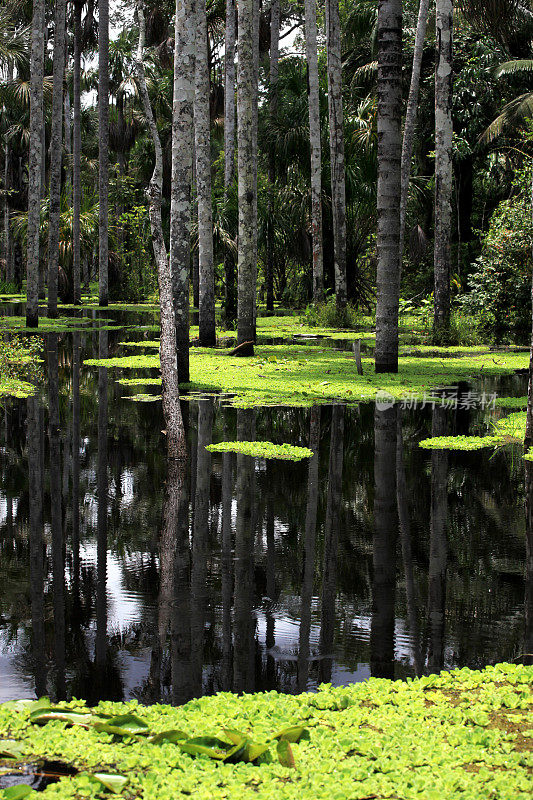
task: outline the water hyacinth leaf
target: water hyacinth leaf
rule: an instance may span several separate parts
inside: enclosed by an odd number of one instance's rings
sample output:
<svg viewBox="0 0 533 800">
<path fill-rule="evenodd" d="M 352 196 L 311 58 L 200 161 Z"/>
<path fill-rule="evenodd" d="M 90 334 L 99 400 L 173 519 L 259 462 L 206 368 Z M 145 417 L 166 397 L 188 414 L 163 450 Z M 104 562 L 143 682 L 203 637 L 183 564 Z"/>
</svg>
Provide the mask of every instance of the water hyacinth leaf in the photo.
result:
<svg viewBox="0 0 533 800">
<path fill-rule="evenodd" d="M 295 763 L 293 754 L 291 746 L 289 742 L 285 739 L 280 739 L 277 743 L 277 752 L 279 763 L 283 766 L 290 768 L 295 768 Z"/>
<path fill-rule="evenodd" d="M 172 743 L 176 743 L 180 741 L 186 740 L 189 738 L 187 734 L 182 731 L 175 729 L 172 730 L 164 731 L 149 737 L 148 741 L 154 744 L 159 744 L 165 741 Z"/>
<path fill-rule="evenodd" d="M 116 735 L 122 736 L 145 735 L 149 733 L 149 728 L 146 723 L 134 714 L 127 714 L 125 715 L 118 715 L 110 718 L 105 722 L 96 722 L 93 727 L 99 732 L 104 732 Z"/>
<path fill-rule="evenodd" d="M 270 743 L 258 743 L 248 742 L 246 747 L 245 754 L 245 760 L 248 762 L 254 762 L 270 748 Z"/>
<path fill-rule="evenodd" d="M 215 737 L 203 736 L 205 737 L 194 737 L 182 742 L 176 742 L 182 751 L 191 755 L 204 755 L 217 760 L 224 760 L 230 751 L 231 753 L 231 745 Z"/>
<path fill-rule="evenodd" d="M 112 792 L 117 794 L 121 792 L 124 787 L 128 782 L 128 778 L 122 775 L 118 774 L 98 773 L 94 773 L 91 777 L 95 779 L 106 788 Z"/>
<path fill-rule="evenodd" d="M 72 725 L 79 725 L 88 727 L 94 719 L 93 715 L 89 713 L 82 713 L 73 711 L 67 708 L 50 706 L 48 707 L 40 707 L 30 712 L 30 721 L 36 724 L 43 725 L 51 721 L 62 721 Z"/>
<path fill-rule="evenodd" d="M 294 743 L 298 743 L 302 738 L 304 734 L 308 734 L 306 727 L 302 726 L 294 726 L 282 730 L 278 732 L 272 736 L 272 740 L 284 740 L 288 742 Z"/>
<path fill-rule="evenodd" d="M 0 758 L 8 758 L 17 759 L 23 756 L 24 750 L 20 743 L 14 740 L 0 739 Z"/>
<path fill-rule="evenodd" d="M 245 762 L 247 759 L 247 755 L 248 741 L 244 741 L 229 749 L 224 758 L 224 762 L 234 764 L 243 761 Z"/>
<path fill-rule="evenodd" d="M 0 796 L 1 800 L 22 800 L 33 794 L 37 794 L 29 785 L 25 784 L 21 784 L 9 787 L 3 790 Z"/>
<path fill-rule="evenodd" d="M 247 735 L 237 730 L 228 728 L 224 728 L 223 730 L 228 739 L 234 744 L 240 744 L 244 741 L 248 739 Z"/>
</svg>

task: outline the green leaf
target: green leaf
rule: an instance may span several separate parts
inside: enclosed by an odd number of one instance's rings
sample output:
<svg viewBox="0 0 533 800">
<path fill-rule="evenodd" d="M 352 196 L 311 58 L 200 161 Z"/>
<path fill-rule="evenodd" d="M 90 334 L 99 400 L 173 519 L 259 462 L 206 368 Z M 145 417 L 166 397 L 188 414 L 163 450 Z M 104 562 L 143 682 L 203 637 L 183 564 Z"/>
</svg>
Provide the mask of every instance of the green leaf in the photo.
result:
<svg viewBox="0 0 533 800">
<path fill-rule="evenodd" d="M 128 778 L 119 774 L 97 773 L 93 773 L 90 777 L 94 778 L 106 788 L 114 793 L 120 793 L 124 787 L 128 782 Z"/>
<path fill-rule="evenodd" d="M 81 725 L 85 727 L 91 724 L 94 718 L 92 714 L 88 713 L 81 713 L 73 711 L 67 708 L 49 706 L 47 707 L 38 707 L 30 713 L 30 721 L 36 724 L 43 725 L 51 721 L 57 720 L 66 722 L 73 725 Z"/>
<path fill-rule="evenodd" d="M 193 737 L 184 742 L 177 743 L 181 750 L 191 755 L 205 755 L 211 758 L 219 760 L 224 760 L 230 751 L 231 745 L 215 737 L 203 736 L 205 737 Z"/>
<path fill-rule="evenodd" d="M 23 756 L 24 751 L 20 743 L 14 740 L 0 739 L 0 758 L 9 758 L 18 759 Z"/>
<path fill-rule="evenodd" d="M 270 744 L 266 743 L 258 743 L 248 742 L 245 753 L 245 760 L 248 762 L 254 762 L 270 748 Z"/>
<path fill-rule="evenodd" d="M 172 743 L 176 743 L 183 740 L 187 740 L 189 738 L 187 734 L 182 731 L 174 729 L 162 732 L 149 737 L 148 741 L 154 744 L 159 744 L 165 741 Z"/>
<path fill-rule="evenodd" d="M 285 739 L 280 739 L 277 744 L 277 752 L 279 763 L 283 766 L 290 768 L 295 768 L 295 763 L 293 754 L 292 749 L 289 742 Z"/>
<path fill-rule="evenodd" d="M 224 762 L 231 763 L 246 762 L 247 758 L 247 752 L 248 742 L 244 741 L 236 745 L 227 752 L 224 758 Z"/>
<path fill-rule="evenodd" d="M 272 736 L 272 740 L 286 740 L 287 742 L 298 743 L 303 736 L 307 733 L 306 727 L 302 726 L 294 726 L 282 730 L 278 732 Z"/>
<path fill-rule="evenodd" d="M 239 731 L 234 729 L 224 728 L 223 730 L 228 739 L 234 744 L 240 744 L 244 741 L 248 739 L 247 735 Z"/>
<path fill-rule="evenodd" d="M 36 792 L 27 784 L 20 784 L 15 786 L 9 787 L 3 790 L 2 795 L 1 793 L 2 800 L 21 800 Z"/>
<path fill-rule="evenodd" d="M 96 722 L 94 725 L 95 730 L 121 736 L 145 735 L 149 733 L 149 728 L 146 723 L 134 714 L 126 714 L 124 715 L 118 715 L 110 718 L 105 722 Z"/>
</svg>

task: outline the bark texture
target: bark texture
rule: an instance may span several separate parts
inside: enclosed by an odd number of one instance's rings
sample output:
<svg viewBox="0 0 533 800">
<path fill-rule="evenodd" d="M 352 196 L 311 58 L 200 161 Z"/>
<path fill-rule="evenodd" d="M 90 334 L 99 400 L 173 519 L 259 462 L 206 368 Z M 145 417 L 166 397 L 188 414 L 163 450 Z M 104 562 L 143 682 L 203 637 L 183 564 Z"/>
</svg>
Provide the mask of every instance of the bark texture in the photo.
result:
<svg viewBox="0 0 533 800">
<path fill-rule="evenodd" d="M 257 199 L 256 166 L 254 159 L 254 128 L 255 116 L 254 99 L 257 94 L 257 79 L 254 60 L 255 29 L 254 18 L 255 0 L 241 0 L 238 7 L 238 67 L 237 90 L 238 188 L 238 323 L 237 339 L 238 344 L 255 341 L 256 257 L 257 249 L 256 206 Z"/>
<path fill-rule="evenodd" d="M 98 108 L 99 130 L 99 305 L 108 306 L 108 276 L 109 240 L 108 234 L 109 212 L 109 67 L 109 0 L 98 0 L 99 15 L 98 30 Z"/>
<path fill-rule="evenodd" d="M 269 216 L 270 224 L 267 231 L 266 276 L 266 311 L 273 311 L 274 303 L 274 270 L 275 250 L 274 246 L 275 226 L 273 222 L 274 211 L 273 206 L 274 185 L 276 178 L 276 157 L 275 148 L 271 146 L 269 154 L 269 162 L 268 166 L 270 189 L 269 206 Z M 270 103 L 270 110 L 271 125 L 273 130 L 276 122 L 278 101 L 277 90 L 279 67 L 280 5 L 279 0 L 273 0 L 271 5 L 270 14 L 270 73 L 269 77 Z"/>
<path fill-rule="evenodd" d="M 225 157 L 224 176 L 224 206 L 227 207 L 230 192 L 235 176 L 235 83 L 236 76 L 235 63 L 236 37 L 236 13 L 235 0 L 226 0 L 225 52 L 224 61 L 225 65 L 224 126 L 224 153 Z M 237 314 L 237 303 L 235 281 L 235 266 L 233 254 L 226 252 L 224 259 L 225 283 L 225 316 L 228 321 L 235 321 Z"/>
<path fill-rule="evenodd" d="M 27 327 L 37 327 L 39 314 L 39 236 L 42 163 L 44 155 L 42 144 L 43 114 L 44 35 L 45 7 L 44 0 L 34 0 L 31 37 L 30 86 L 30 122 L 28 176 L 28 212 L 27 235 L 27 289 L 26 322 Z"/>
<path fill-rule="evenodd" d="M 310 140 L 311 172 L 311 214 L 312 248 L 313 302 L 320 302 L 324 295 L 323 254 L 322 221 L 322 189 L 321 174 L 322 166 L 320 120 L 317 32 L 317 21 L 316 0 L 305 0 L 305 36 L 308 77 L 309 134 Z"/>
<path fill-rule="evenodd" d="M 199 293 L 199 340 L 201 345 L 207 347 L 216 345 L 215 318 L 213 239 L 212 203 L 211 194 L 211 147 L 210 124 L 210 86 L 208 56 L 208 36 L 206 6 L 205 0 L 196 0 L 196 73 L 194 111 L 196 166 L 196 183 L 198 214 Z"/>
<path fill-rule="evenodd" d="M 431 456 L 431 505 L 428 595 L 429 643 L 428 665 L 430 672 L 440 672 L 444 666 L 444 649 L 447 558 L 447 521 L 448 499 L 447 483 L 448 469 L 448 450 L 433 450 Z M 445 409 L 437 405 L 433 408 L 432 437 L 447 436 L 448 430 Z"/>
<path fill-rule="evenodd" d="M 191 189 L 193 154 L 193 114 L 195 83 L 195 53 L 196 29 L 195 0 L 176 0 L 172 138 L 170 245 L 170 261 L 172 277 L 178 363 L 178 373 L 182 382 L 189 381 L 189 297 Z"/>
<path fill-rule="evenodd" d="M 327 68 L 331 176 L 334 251 L 335 290 L 337 307 L 342 308 L 347 305 L 346 259 L 346 217 L 345 172 L 343 117 L 341 37 L 339 9 L 339 0 L 326 0 Z"/>
<path fill-rule="evenodd" d="M 66 15 L 66 0 L 56 0 L 54 30 L 53 77 L 53 92 L 50 155 L 49 219 L 48 274 L 48 317 L 53 318 L 57 317 L 58 275 L 59 261 L 59 243 L 61 180 L 63 141 L 63 89 L 65 69 Z"/>
<path fill-rule="evenodd" d="M 402 0 L 380 0 L 378 14 L 378 169 L 377 204 L 378 219 L 377 234 L 377 293 L 375 367 L 376 372 L 398 372 L 398 321 L 400 262 L 399 242 L 400 238 L 401 152 L 401 99 L 402 63 Z"/>
<path fill-rule="evenodd" d="M 435 82 L 435 234 L 434 259 L 434 340 L 442 340 L 449 326 L 450 304 L 451 242 L 453 173 L 452 162 L 452 88 L 453 80 L 452 67 L 453 45 L 453 0 L 436 0 L 436 59 Z"/>
<path fill-rule="evenodd" d="M 405 226 L 412 153 L 413 149 L 416 123 L 423 50 L 426 33 L 430 0 L 420 0 L 419 10 L 415 40 L 411 78 L 404 127 L 401 161 L 401 191 L 400 214 L 400 243 L 399 247 L 400 265 L 403 253 Z"/>
<path fill-rule="evenodd" d="M 74 0 L 74 46 L 73 69 L 73 174 L 72 178 L 73 196 L 73 217 L 72 232 L 73 240 L 72 244 L 73 250 L 73 301 L 75 305 L 81 303 L 81 262 L 80 239 L 81 189 L 81 22 L 82 4 L 81 0 Z"/>
<path fill-rule="evenodd" d="M 184 458 L 186 454 L 186 445 L 179 393 L 172 278 L 163 232 L 161 211 L 163 175 L 163 157 L 161 143 L 149 98 L 144 68 L 143 55 L 145 36 L 145 20 L 142 1 L 137 6 L 139 25 L 139 37 L 136 58 L 136 72 L 142 103 L 144 115 L 148 124 L 155 152 L 155 160 L 154 171 L 147 192 L 153 247 L 158 273 L 161 317 L 160 354 L 162 381 L 162 400 L 167 436 L 167 449 L 170 458 Z"/>
</svg>

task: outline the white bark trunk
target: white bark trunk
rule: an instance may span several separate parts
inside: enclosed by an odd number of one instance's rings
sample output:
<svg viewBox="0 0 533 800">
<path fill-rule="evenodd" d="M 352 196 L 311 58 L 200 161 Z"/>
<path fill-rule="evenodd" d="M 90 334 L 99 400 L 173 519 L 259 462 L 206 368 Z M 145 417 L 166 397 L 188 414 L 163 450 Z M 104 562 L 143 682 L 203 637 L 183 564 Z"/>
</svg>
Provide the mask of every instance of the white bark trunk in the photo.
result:
<svg viewBox="0 0 533 800">
<path fill-rule="evenodd" d="M 323 276 L 322 202 L 321 169 L 322 171 L 321 151 L 318 56 L 316 0 L 305 0 L 305 33 L 308 74 L 309 131 L 310 141 L 311 167 L 311 214 L 312 248 L 313 302 L 320 302 L 324 297 Z"/>
<path fill-rule="evenodd" d="M 224 205 L 227 206 L 230 189 L 233 183 L 235 172 L 235 85 L 236 72 L 235 68 L 236 18 L 235 0 L 226 0 L 225 56 L 225 85 L 224 134 L 224 152 L 225 156 L 224 179 Z M 225 275 L 225 314 L 226 320 L 234 320 L 236 316 L 235 275 L 235 266 L 232 254 L 226 254 L 224 259 Z"/>
<path fill-rule="evenodd" d="M 108 281 L 109 238 L 108 234 L 109 214 L 109 107 L 109 0 L 98 0 L 99 15 L 98 30 L 99 48 L 98 73 L 99 162 L 99 304 L 107 307 L 109 290 Z"/>
</svg>

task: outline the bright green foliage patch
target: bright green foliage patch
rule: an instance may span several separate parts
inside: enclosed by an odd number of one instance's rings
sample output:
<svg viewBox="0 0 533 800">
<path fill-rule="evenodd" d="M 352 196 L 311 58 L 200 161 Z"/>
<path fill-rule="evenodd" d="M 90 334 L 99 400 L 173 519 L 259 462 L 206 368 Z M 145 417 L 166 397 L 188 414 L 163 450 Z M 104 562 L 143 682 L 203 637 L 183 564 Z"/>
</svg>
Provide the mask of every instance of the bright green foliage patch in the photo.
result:
<svg viewBox="0 0 533 800">
<path fill-rule="evenodd" d="M 277 459 L 297 461 L 313 457 L 313 452 L 309 448 L 293 446 L 286 443 L 279 445 L 266 441 L 239 441 L 235 442 L 223 442 L 207 446 L 206 449 L 212 452 L 234 452 L 256 457 L 270 459 Z"/>
<path fill-rule="evenodd" d="M 145 393 L 140 393 L 130 396 L 124 396 L 123 399 L 136 402 L 153 402 L 161 400 L 161 395 L 156 395 Z"/>
<path fill-rule="evenodd" d="M 117 383 L 127 386 L 139 386 L 144 385 L 148 386 L 152 385 L 157 386 L 155 385 L 161 386 L 162 382 L 161 377 L 149 378 L 123 378 L 117 379 Z"/>
<path fill-rule="evenodd" d="M 418 446 L 427 449 L 455 450 L 470 451 L 497 446 L 503 443 L 502 436 L 488 436 L 484 437 L 472 436 L 464 436 L 446 436 L 429 438 L 421 441 Z"/>
<path fill-rule="evenodd" d="M 108 787 L 93 776 L 127 777 L 128 782 L 114 784 L 125 799 L 168 800 L 190 797 L 200 800 L 301 800 L 302 796 L 318 800 L 357 800 L 394 797 L 409 800 L 478 800 L 482 798 L 530 798 L 533 792 L 532 715 L 533 667 L 504 664 L 478 671 L 463 669 L 406 682 L 377 679 L 336 689 L 324 684 L 316 694 L 284 695 L 273 692 L 239 697 L 229 693 L 192 701 L 181 707 L 160 705 L 141 707 L 133 700 L 126 704 L 101 702 L 91 713 L 80 700 L 63 705 L 63 714 L 77 712 L 76 717 L 46 720 L 46 708 L 10 702 L 0 706 L 0 738 L 21 748 L 0 763 L 14 773 L 21 762 L 39 759 L 57 760 L 76 767 L 80 773 L 45 788 L 42 800 L 101 797 Z M 237 735 L 258 746 L 271 745 L 252 762 L 228 763 L 223 754 Z M 274 732 L 285 733 L 288 746 L 272 742 Z M 197 745 L 195 753 L 187 752 L 185 735 Z M 302 738 L 287 736 L 287 728 L 296 728 Z M 98 726 L 94 724 L 96 713 L 102 718 Z"/>
<path fill-rule="evenodd" d="M 525 409 L 527 406 L 527 396 L 523 397 L 497 397 L 494 404 L 498 407 L 509 409 Z"/>
<path fill-rule="evenodd" d="M 4 339 L 0 340 L 0 396 L 13 396 L 19 398 L 27 397 L 35 392 L 35 385 L 42 379 L 41 360 L 42 341 L 32 338 L 25 339 L 17 337 L 10 337 L 8 341 Z"/>
<path fill-rule="evenodd" d="M 496 433 L 504 437 L 507 437 L 518 440 L 523 440 L 525 436 L 526 420 L 526 412 L 515 412 L 501 419 L 494 423 L 494 428 Z"/>
</svg>

